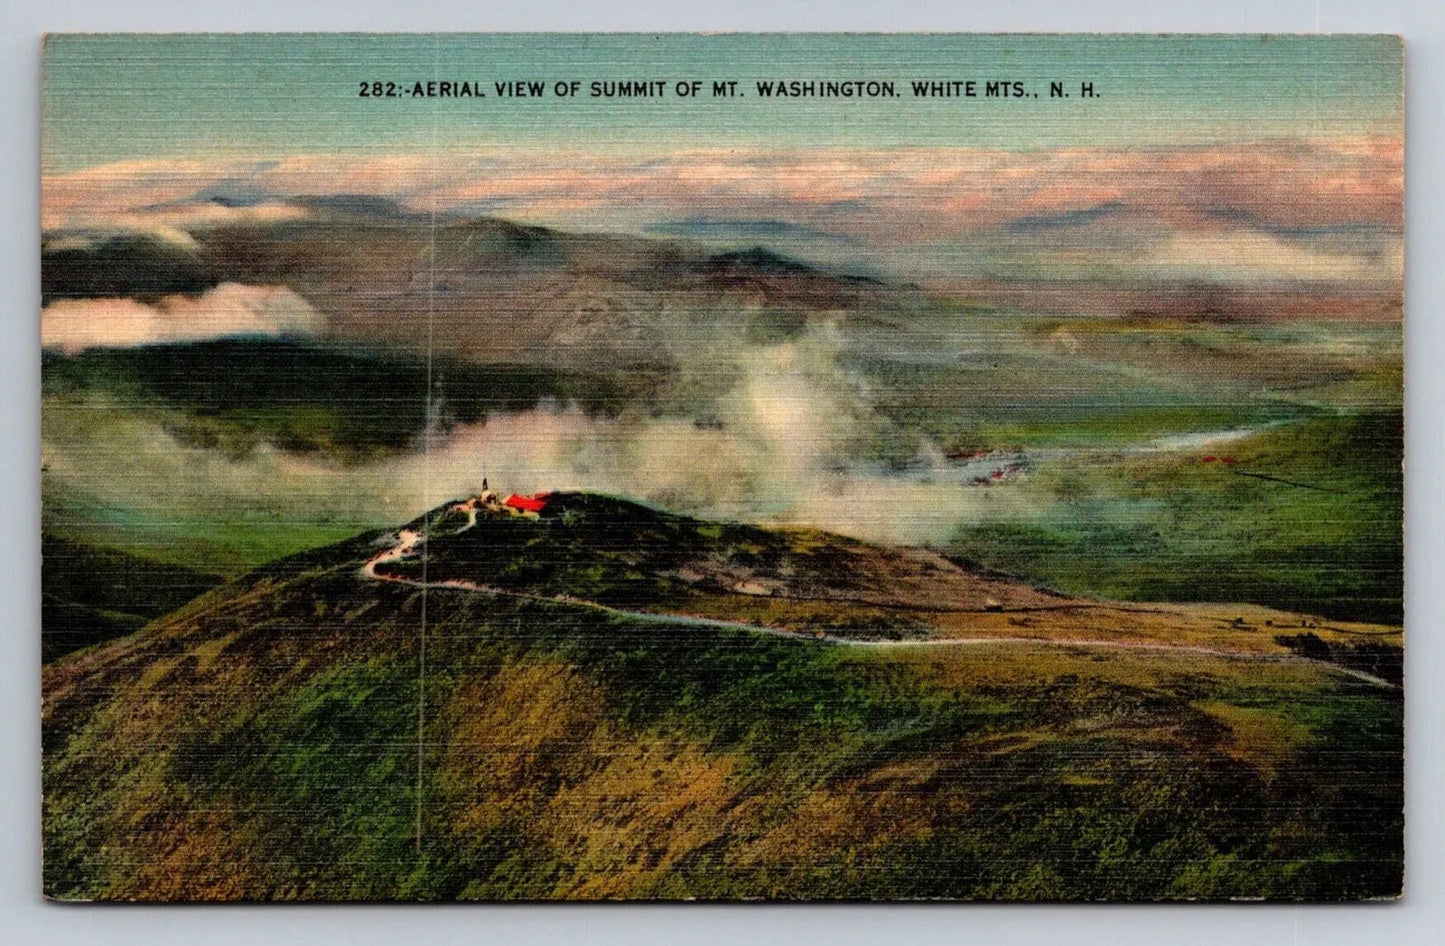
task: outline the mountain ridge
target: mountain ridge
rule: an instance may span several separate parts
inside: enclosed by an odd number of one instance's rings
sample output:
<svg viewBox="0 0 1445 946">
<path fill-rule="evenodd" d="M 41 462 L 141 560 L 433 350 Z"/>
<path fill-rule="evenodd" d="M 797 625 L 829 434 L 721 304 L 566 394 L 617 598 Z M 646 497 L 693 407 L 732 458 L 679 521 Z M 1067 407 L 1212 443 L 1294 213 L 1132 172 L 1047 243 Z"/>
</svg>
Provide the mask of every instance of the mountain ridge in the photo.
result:
<svg viewBox="0 0 1445 946">
<path fill-rule="evenodd" d="M 269 564 L 118 640 L 69 655 L 44 669 L 45 894 L 57 898 L 248 900 L 352 899 L 1161 898 L 1388 896 L 1399 890 L 1396 829 L 1357 823 L 1361 798 L 1387 812 L 1398 795 L 1399 694 L 1307 660 L 1159 648 L 1089 649 L 1043 639 L 963 646 L 840 646 L 846 626 L 815 635 L 781 596 L 693 594 L 686 608 L 720 617 L 743 601 L 782 603 L 790 630 L 594 607 L 576 576 L 606 560 L 621 574 L 689 547 L 711 555 L 761 542 L 767 530 L 738 531 L 599 497 L 555 494 L 551 520 L 484 508 L 470 529 L 468 511 L 450 503 L 396 530 L 381 530 Z M 513 572 L 511 596 L 447 585 L 448 542 L 470 535 L 492 550 L 531 548 L 526 561 L 554 565 L 551 577 Z M 438 569 L 421 587 L 364 574 L 409 529 L 425 528 Z M 598 536 L 632 515 L 664 548 L 639 551 L 624 534 L 608 546 L 568 554 L 565 529 Z M 1039 620 L 1040 611 L 995 612 L 986 602 L 968 621 Z M 869 609 L 818 598 L 852 620 Z M 653 598 L 673 606 L 697 581 Z M 636 586 L 618 604 L 647 607 Z M 802 557 L 796 535 L 773 540 Z"/>
</svg>

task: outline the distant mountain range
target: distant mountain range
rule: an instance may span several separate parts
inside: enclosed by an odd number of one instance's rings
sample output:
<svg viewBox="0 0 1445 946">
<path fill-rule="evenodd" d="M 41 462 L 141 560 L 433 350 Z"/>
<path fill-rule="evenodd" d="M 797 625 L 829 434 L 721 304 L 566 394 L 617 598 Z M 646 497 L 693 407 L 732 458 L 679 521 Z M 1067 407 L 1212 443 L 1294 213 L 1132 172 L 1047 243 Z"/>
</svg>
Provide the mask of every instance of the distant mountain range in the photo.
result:
<svg viewBox="0 0 1445 946">
<path fill-rule="evenodd" d="M 566 364 L 573 369 L 591 360 L 611 366 L 662 367 L 673 362 L 672 349 L 697 344 L 697 337 L 747 330 L 761 310 L 805 319 L 807 314 L 897 308 L 917 293 L 864 276 L 827 270 L 792 260 L 760 246 L 740 251 L 714 252 L 699 244 L 608 235 L 569 233 L 492 218 L 439 220 L 398 210 L 384 201 L 313 200 L 307 219 L 193 231 L 194 246 L 147 234 L 49 234 L 42 255 L 42 301 L 112 297 L 154 301 L 173 293 L 196 293 L 226 282 L 287 287 L 324 315 L 333 339 L 425 349 L 428 332 L 452 354 L 465 360 Z"/>
</svg>

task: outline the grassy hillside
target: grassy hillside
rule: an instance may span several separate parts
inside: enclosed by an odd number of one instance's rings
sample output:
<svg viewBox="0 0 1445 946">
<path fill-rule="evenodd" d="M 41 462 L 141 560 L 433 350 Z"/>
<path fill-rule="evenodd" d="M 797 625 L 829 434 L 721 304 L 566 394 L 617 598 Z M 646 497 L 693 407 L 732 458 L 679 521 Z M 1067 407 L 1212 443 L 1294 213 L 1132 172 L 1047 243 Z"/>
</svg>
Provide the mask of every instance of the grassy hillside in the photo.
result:
<svg viewBox="0 0 1445 946">
<path fill-rule="evenodd" d="M 107 398 L 163 418 L 169 431 L 183 444 L 209 447 L 240 456 L 262 443 L 296 453 L 321 453 L 349 463 L 411 448 L 432 420 L 444 430 L 450 425 L 482 422 L 493 413 L 524 410 L 543 402 L 571 404 L 591 414 L 617 412 L 633 395 L 638 380 L 518 364 L 468 365 L 448 356 L 428 360 L 401 352 L 329 347 L 302 340 L 224 339 L 192 343 L 89 350 L 70 356 L 47 351 L 42 362 L 43 391 L 50 411 L 87 410 L 93 400 Z"/>
<path fill-rule="evenodd" d="M 222 579 L 211 574 L 134 555 L 115 549 L 99 548 L 46 534 L 42 535 L 42 660 L 47 662 L 72 651 L 132 633 L 151 620 L 169 612 L 219 584 Z"/>
<path fill-rule="evenodd" d="M 1035 513 L 1025 521 L 999 519 L 960 530 L 950 547 L 960 557 L 1074 592 L 1145 601 L 1251 601 L 1343 619 L 1401 622 L 1403 614 L 1402 419 L 1398 412 L 1321 418 L 1259 433 L 1238 442 L 1167 453 L 1087 458 L 1041 467 L 1032 485 Z M 1228 455 L 1232 462 L 1220 462 L 1214 454 Z"/>
<path fill-rule="evenodd" d="M 1057 599 L 1019 584 L 964 570 L 938 555 L 915 549 L 885 549 L 812 529 L 773 530 L 741 524 L 703 522 L 612 497 L 564 492 L 549 495 L 538 519 L 481 513 L 476 527 L 449 531 L 457 512 L 431 528 L 421 519 L 412 526 L 431 529 L 426 558 L 430 581 L 457 579 L 494 587 L 545 594 L 561 593 L 618 607 L 657 610 L 722 606 L 724 598 L 765 601 L 772 604 L 811 600 L 827 603 L 840 613 L 877 614 L 879 605 L 901 613 L 911 609 L 923 611 L 983 610 L 987 601 L 1001 607 L 1038 607 Z M 381 573 L 416 577 L 417 558 L 381 565 Z"/>
<path fill-rule="evenodd" d="M 631 580 L 630 606 L 707 584 L 677 567 L 747 551 L 763 569 L 794 559 L 801 599 L 829 602 L 844 580 L 818 566 L 809 592 L 800 537 L 715 527 L 590 496 L 561 500 L 551 521 L 498 519 L 467 531 L 439 509 L 432 542 L 437 567 L 527 587 L 531 598 L 366 579 L 360 565 L 397 542 L 395 533 L 376 533 L 275 563 L 123 639 L 50 665 L 44 676 L 45 891 L 52 896 L 152 899 L 774 897 L 1171 898 L 1395 896 L 1400 888 L 1402 770 L 1400 693 L 1305 660 L 1180 650 L 1103 650 L 1039 641 L 883 649 L 606 612 L 574 598 L 606 595 L 614 579 Z M 892 553 L 814 534 L 811 546 L 875 567 Z M 557 564 L 550 573 L 506 576 L 506 560 Z M 1060 611 L 1055 632 L 1064 637 L 1073 618 Z M 667 571 L 673 583 L 637 590 Z M 961 572 L 960 583 L 993 580 Z"/>
</svg>

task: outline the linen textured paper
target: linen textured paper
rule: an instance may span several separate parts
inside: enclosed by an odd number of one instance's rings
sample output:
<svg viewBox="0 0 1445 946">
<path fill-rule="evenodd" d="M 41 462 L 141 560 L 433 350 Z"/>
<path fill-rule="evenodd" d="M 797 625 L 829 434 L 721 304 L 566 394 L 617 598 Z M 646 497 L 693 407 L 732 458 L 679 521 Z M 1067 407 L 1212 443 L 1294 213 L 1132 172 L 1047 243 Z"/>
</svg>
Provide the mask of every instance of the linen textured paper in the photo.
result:
<svg viewBox="0 0 1445 946">
<path fill-rule="evenodd" d="M 42 491 L 44 892 L 59 900 L 1359 900 L 1399 896 L 1403 866 L 1402 555 L 1402 47 L 1388 35 L 51 35 L 46 43 L 43 110 Z"/>
</svg>

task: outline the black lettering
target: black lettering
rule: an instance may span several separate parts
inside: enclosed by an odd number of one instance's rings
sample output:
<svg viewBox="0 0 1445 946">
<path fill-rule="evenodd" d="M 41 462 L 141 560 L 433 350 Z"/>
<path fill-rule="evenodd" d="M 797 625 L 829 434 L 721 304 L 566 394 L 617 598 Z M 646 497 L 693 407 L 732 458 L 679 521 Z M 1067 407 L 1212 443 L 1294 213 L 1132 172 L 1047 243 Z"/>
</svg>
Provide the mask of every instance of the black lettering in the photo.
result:
<svg viewBox="0 0 1445 946">
<path fill-rule="evenodd" d="M 883 80 L 848 80 L 844 81 L 822 80 L 789 80 L 769 81 L 755 80 L 756 93 L 761 97 L 820 98 L 868 98 L 897 97 L 896 82 Z"/>
<path fill-rule="evenodd" d="M 1024 86 L 1022 81 L 1009 81 L 1000 80 L 987 82 L 985 88 L 985 97 L 998 97 L 1002 98 L 1023 97 L 1024 93 Z"/>
<path fill-rule="evenodd" d="M 667 84 L 665 80 L 623 80 L 619 81 L 595 81 L 591 83 L 590 92 L 591 97 L 619 98 L 659 97 L 665 95 Z"/>
<path fill-rule="evenodd" d="M 914 97 L 958 97 L 962 96 L 965 83 L 961 80 L 931 81 L 923 81 L 915 80 L 911 83 Z"/>
</svg>

